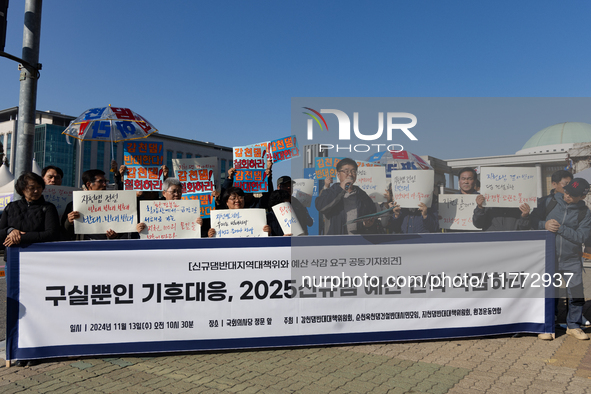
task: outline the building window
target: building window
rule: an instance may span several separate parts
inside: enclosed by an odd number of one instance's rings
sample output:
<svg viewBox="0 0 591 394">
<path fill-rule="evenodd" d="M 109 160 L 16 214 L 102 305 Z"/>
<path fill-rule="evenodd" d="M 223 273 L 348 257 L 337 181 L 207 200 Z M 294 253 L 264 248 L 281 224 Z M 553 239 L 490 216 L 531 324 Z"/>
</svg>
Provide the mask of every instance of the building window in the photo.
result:
<svg viewBox="0 0 591 394">
<path fill-rule="evenodd" d="M 105 142 L 103 141 L 98 141 L 97 144 L 97 164 L 96 168 L 104 171 L 104 164 Z"/>
<path fill-rule="evenodd" d="M 186 156 L 186 158 L 192 158 L 192 154 L 191 153 L 187 153 Z"/>
<path fill-rule="evenodd" d="M 90 170 L 91 164 L 91 141 L 85 141 L 83 144 L 84 151 L 83 156 L 83 172 Z"/>
<path fill-rule="evenodd" d="M 177 159 L 182 159 L 183 157 L 183 153 L 181 152 L 177 152 Z"/>
<path fill-rule="evenodd" d="M 174 177 L 173 165 L 172 162 L 173 156 L 173 152 L 171 151 L 167 151 L 166 162 L 166 166 L 168 167 L 169 171 L 169 177 Z"/>
</svg>

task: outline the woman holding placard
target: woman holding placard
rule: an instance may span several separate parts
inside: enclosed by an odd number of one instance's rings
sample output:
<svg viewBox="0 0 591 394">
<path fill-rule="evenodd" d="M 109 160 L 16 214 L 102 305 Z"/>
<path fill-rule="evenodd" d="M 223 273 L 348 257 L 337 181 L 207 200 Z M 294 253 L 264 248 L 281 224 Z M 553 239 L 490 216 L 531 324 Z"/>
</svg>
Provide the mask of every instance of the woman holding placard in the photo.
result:
<svg viewBox="0 0 591 394">
<path fill-rule="evenodd" d="M 243 190 L 237 187 L 230 187 L 224 191 L 221 201 L 221 206 L 225 206 L 231 210 L 240 209 L 244 209 L 245 205 L 245 194 Z M 213 227 L 208 230 L 208 237 L 215 237 L 216 232 Z M 263 227 L 263 231 L 271 234 L 271 228 L 268 224 Z"/>
</svg>

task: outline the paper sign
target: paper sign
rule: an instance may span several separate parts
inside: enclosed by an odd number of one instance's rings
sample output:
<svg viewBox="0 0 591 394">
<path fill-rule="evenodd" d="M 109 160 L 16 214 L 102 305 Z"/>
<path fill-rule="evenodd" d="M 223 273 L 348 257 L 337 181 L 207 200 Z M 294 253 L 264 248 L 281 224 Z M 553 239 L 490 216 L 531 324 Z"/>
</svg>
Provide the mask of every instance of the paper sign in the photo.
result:
<svg viewBox="0 0 591 394">
<path fill-rule="evenodd" d="M 215 174 L 217 174 L 217 157 L 209 157 L 207 158 L 173 159 L 173 165 L 174 171 L 181 184 L 183 192 L 182 200 L 199 200 L 201 208 L 201 218 L 208 218 L 210 210 L 215 209 L 214 198 L 210 195 L 215 189 Z"/>
<path fill-rule="evenodd" d="M 200 216 L 200 211 L 199 200 L 157 200 L 155 201 L 140 201 L 140 212 L 141 222 L 147 226 L 143 231 L 139 233 L 141 239 L 164 239 L 187 238 L 201 238 L 201 226 L 195 222 Z"/>
<path fill-rule="evenodd" d="M 278 204 L 272 207 L 273 211 L 274 212 L 284 234 L 291 234 L 295 236 L 303 235 L 304 233 L 300 223 L 298 221 L 291 205 L 289 202 L 283 202 L 285 203 Z"/>
<path fill-rule="evenodd" d="M 419 203 L 423 202 L 427 207 L 431 207 L 434 184 L 434 170 L 396 170 L 391 172 L 391 180 L 393 196 L 394 201 L 403 208 L 417 208 Z"/>
<path fill-rule="evenodd" d="M 440 194 L 439 196 L 438 213 L 440 217 L 439 222 L 439 227 L 445 229 L 475 231 L 480 231 L 481 229 L 475 227 L 472 222 L 474 210 L 477 206 L 476 201 L 477 194 Z"/>
<path fill-rule="evenodd" d="M 241 188 L 246 193 L 268 192 L 267 177 L 265 172 L 267 159 L 270 157 L 269 148 L 269 142 L 233 148 L 233 165 L 235 169 L 233 186 Z"/>
<path fill-rule="evenodd" d="M 298 200 L 306 207 L 310 207 L 314 189 L 315 179 L 295 179 L 292 181 L 296 182 L 292 185 L 292 196 Z"/>
<path fill-rule="evenodd" d="M 275 163 L 293 158 L 299 156 L 299 151 L 296 136 L 292 135 L 293 136 L 286 137 L 276 140 L 270 142 L 269 147 L 272 157 L 273 163 Z"/>
<path fill-rule="evenodd" d="M 336 167 L 340 160 L 344 159 L 344 157 L 336 157 L 332 158 L 327 157 L 323 158 L 316 158 L 316 163 L 315 167 L 316 171 L 316 179 L 324 179 L 328 177 L 336 178 L 337 174 Z M 358 168 L 371 167 L 379 167 L 382 165 L 374 163 L 362 161 L 356 161 Z"/>
<path fill-rule="evenodd" d="M 190 194 L 184 195 L 183 193 L 182 200 L 194 200 L 199 201 L 201 218 L 210 218 L 210 212 L 215 209 L 215 201 L 214 197 L 210 194 Z"/>
<path fill-rule="evenodd" d="M 530 167 L 482 167 L 480 176 L 481 186 L 480 192 L 485 198 L 484 207 L 520 207 L 518 206 L 526 202 L 532 209 L 537 207 L 537 190 L 538 178 L 536 174 L 536 168 Z"/>
<path fill-rule="evenodd" d="M 127 167 L 128 171 L 125 175 L 125 190 L 160 191 L 162 187 L 161 171 L 160 169 L 163 164 L 163 142 L 156 142 L 144 141 L 140 142 L 134 141 L 126 141 L 124 144 L 124 163 Z"/>
<path fill-rule="evenodd" d="M 261 237 L 268 236 L 267 232 L 263 231 L 263 228 L 266 224 L 266 214 L 264 209 L 235 209 L 233 210 L 228 209 L 224 210 L 217 210 L 211 211 L 211 227 L 215 229 L 216 233 L 216 238 L 254 237 Z"/>
<path fill-rule="evenodd" d="M 80 190 L 73 187 L 53 185 L 46 185 L 43 194 L 45 200 L 52 203 L 56 206 L 58 213 L 59 217 L 61 218 L 65 210 L 67 204 L 72 201 L 72 193 L 75 191 Z"/>
<path fill-rule="evenodd" d="M 73 210 L 80 212 L 80 218 L 74 220 L 74 228 L 76 234 L 95 234 L 104 233 L 110 229 L 118 233 L 131 232 L 136 232 L 137 216 L 137 202 L 135 192 L 131 191 L 73 191 Z"/>
<path fill-rule="evenodd" d="M 358 168 L 357 178 L 354 184 L 364 191 L 375 202 L 379 203 L 386 202 L 384 195 L 388 186 L 386 178 L 385 168 L 380 166 L 381 167 L 368 167 Z"/>
</svg>

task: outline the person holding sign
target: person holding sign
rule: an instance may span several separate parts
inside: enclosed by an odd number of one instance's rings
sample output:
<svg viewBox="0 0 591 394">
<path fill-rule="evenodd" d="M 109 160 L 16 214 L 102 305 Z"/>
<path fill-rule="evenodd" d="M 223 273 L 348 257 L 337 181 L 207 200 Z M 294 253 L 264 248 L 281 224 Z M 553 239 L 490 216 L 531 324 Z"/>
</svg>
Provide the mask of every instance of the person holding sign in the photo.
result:
<svg viewBox="0 0 591 394">
<path fill-rule="evenodd" d="M 274 206 L 285 202 L 290 203 L 290 194 L 285 190 L 276 190 L 271 193 L 269 204 L 269 210 L 267 213 L 267 222 L 271 229 L 270 236 L 291 236 L 291 233 L 285 234 L 281 227 L 276 215 L 272 208 Z M 303 231 L 303 225 L 302 228 Z"/>
<path fill-rule="evenodd" d="M 308 228 L 314 224 L 314 220 L 309 214 L 307 209 L 296 197 L 292 196 L 292 187 L 295 182 L 288 176 L 283 176 L 278 179 L 278 183 L 277 185 L 279 190 L 283 190 L 287 192 L 289 199 L 285 202 L 290 202 L 291 205 L 296 215 L 297 220 L 301 225 L 305 235 L 308 235 Z"/>
<path fill-rule="evenodd" d="M 261 194 L 259 192 L 260 197 L 255 197 L 253 193 L 249 193 L 245 194 L 245 206 L 248 208 L 267 208 L 270 194 L 273 190 L 272 173 L 272 160 L 267 160 L 267 167 L 265 171 L 265 175 L 267 178 L 267 183 L 268 191 Z M 227 176 L 221 188 L 222 197 L 225 193 L 225 191 L 233 187 L 233 179 L 236 169 L 233 167 L 227 170 Z M 226 204 L 222 201 L 218 201 L 216 198 L 216 209 L 225 209 Z"/>
<path fill-rule="evenodd" d="M 474 169 L 469 167 L 464 167 L 466 168 L 461 169 L 458 174 L 460 194 L 478 194 L 478 191 L 476 190 L 477 174 Z"/>
<path fill-rule="evenodd" d="M 59 219 L 56 207 L 52 203 L 46 202 L 42 194 L 45 187 L 44 179 L 35 173 L 30 172 L 22 175 L 18 178 L 15 184 L 15 190 L 22 198 L 7 205 L 0 219 L 0 240 L 6 248 L 23 243 L 32 243 L 58 241 L 60 232 Z"/>
<path fill-rule="evenodd" d="M 245 194 L 243 190 L 237 187 L 230 187 L 224 191 L 221 201 L 221 206 L 226 206 L 229 210 L 238 209 L 244 209 L 245 205 Z M 213 227 L 208 230 L 208 237 L 215 237 L 216 232 Z M 271 233 L 271 228 L 267 223 L 263 228 L 263 232 Z"/>
<path fill-rule="evenodd" d="M 357 175 L 358 166 L 356 162 L 348 157 L 339 161 L 336 167 L 337 175 L 339 182 L 329 186 L 333 178 L 326 178 L 324 188 L 320 193 L 315 202 L 315 206 L 324 217 L 324 234 L 329 235 L 352 234 L 364 234 L 379 233 L 375 219 L 356 221 L 357 218 L 367 215 L 375 213 L 376 211 L 375 205 L 369 196 L 362 190 L 354 185 Z"/>
<path fill-rule="evenodd" d="M 393 200 L 391 184 L 387 191 L 386 196 L 390 206 L 394 207 L 392 218 L 387 227 L 394 233 L 401 233 L 405 234 L 416 233 L 433 233 L 438 231 L 439 227 L 437 210 L 435 208 L 438 203 L 436 197 L 433 200 L 431 209 L 423 202 L 418 203 L 418 208 L 402 208 L 397 204 Z M 436 194 L 437 188 L 434 188 L 434 197 Z"/>
</svg>

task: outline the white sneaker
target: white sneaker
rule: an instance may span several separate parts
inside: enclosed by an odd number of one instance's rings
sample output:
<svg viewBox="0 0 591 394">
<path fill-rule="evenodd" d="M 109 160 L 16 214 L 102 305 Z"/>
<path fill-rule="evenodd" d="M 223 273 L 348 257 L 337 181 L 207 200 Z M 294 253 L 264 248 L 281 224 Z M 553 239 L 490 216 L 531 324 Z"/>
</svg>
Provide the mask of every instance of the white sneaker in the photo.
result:
<svg viewBox="0 0 591 394">
<path fill-rule="evenodd" d="M 580 328 L 572 329 L 567 328 L 566 333 L 571 336 L 579 340 L 589 340 L 589 336 L 581 329 Z"/>
</svg>

